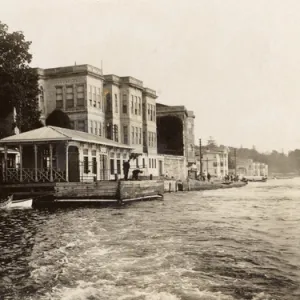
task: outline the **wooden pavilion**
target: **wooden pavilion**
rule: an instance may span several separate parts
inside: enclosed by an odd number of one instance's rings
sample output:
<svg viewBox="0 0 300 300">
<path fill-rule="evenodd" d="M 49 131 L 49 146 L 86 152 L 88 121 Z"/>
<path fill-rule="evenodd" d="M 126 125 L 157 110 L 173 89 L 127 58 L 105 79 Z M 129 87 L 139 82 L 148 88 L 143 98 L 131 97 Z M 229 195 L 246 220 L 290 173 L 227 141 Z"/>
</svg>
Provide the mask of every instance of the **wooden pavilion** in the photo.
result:
<svg viewBox="0 0 300 300">
<path fill-rule="evenodd" d="M 48 126 L 8 137 L 0 140 L 0 147 L 4 147 L 4 159 L 2 162 L 2 182 L 8 184 L 15 183 L 40 183 L 63 182 L 89 182 L 114 179 L 118 175 L 119 177 L 123 175 L 122 164 L 124 160 L 128 160 L 132 149 L 130 146 L 113 141 L 100 136 L 79 131 L 51 126 Z M 8 148 L 16 148 L 19 152 L 19 163 L 13 166 L 8 163 Z"/>
</svg>

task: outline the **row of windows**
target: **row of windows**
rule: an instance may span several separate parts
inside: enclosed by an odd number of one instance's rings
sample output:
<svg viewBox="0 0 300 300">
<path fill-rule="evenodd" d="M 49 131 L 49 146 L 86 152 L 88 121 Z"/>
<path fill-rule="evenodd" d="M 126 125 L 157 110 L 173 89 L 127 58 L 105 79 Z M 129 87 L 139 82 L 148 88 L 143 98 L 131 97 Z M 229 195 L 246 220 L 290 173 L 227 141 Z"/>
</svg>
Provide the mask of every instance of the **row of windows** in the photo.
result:
<svg viewBox="0 0 300 300">
<path fill-rule="evenodd" d="M 141 108 L 142 102 L 141 97 L 139 97 L 132 95 L 131 104 L 131 114 L 133 115 L 137 115 L 141 116 L 142 115 L 142 111 Z"/>
<path fill-rule="evenodd" d="M 61 109 L 65 108 L 64 107 L 64 99 L 65 101 L 66 109 L 75 107 L 75 90 L 76 92 L 76 102 L 78 107 L 84 107 L 84 85 L 76 85 L 74 89 L 74 86 L 70 85 L 65 87 L 65 94 L 64 91 L 64 87 L 62 86 L 56 87 L 56 108 Z"/>
<path fill-rule="evenodd" d="M 148 168 L 153 168 L 155 169 L 157 164 L 157 160 L 153 158 L 149 158 L 148 162 L 149 162 L 148 166 L 150 167 Z M 136 162 L 136 168 L 141 168 L 139 167 L 146 168 L 145 158 L 142 159 L 142 166 L 139 165 L 139 160 L 137 157 Z"/>
<path fill-rule="evenodd" d="M 148 104 L 147 107 L 148 117 L 147 119 L 151 121 L 156 121 L 155 105 Z"/>
<path fill-rule="evenodd" d="M 70 121 L 71 128 L 75 130 L 84 131 L 85 131 L 85 120 L 78 120 L 76 121 Z"/>
<path fill-rule="evenodd" d="M 95 134 L 96 135 L 103 136 L 105 135 L 104 131 L 105 125 L 104 127 L 104 123 L 95 121 L 89 121 L 90 128 L 89 129 L 89 133 Z"/>
<path fill-rule="evenodd" d="M 132 138 L 131 140 L 131 144 L 142 145 L 142 128 L 132 126 L 131 129 L 131 134 Z"/>
<path fill-rule="evenodd" d="M 75 107 L 75 90 L 76 92 L 76 103 L 77 107 L 84 107 L 84 85 L 78 85 L 74 86 L 70 85 L 65 87 L 65 94 L 64 91 L 64 87 L 60 86 L 56 87 L 56 108 L 60 109 L 64 109 L 64 99 L 66 109 L 73 108 Z M 93 107 L 98 108 L 103 111 L 105 110 L 105 105 L 101 96 L 101 89 L 94 86 L 89 85 L 89 106 Z M 131 114 L 142 116 L 142 102 L 141 97 L 136 96 L 132 95 L 131 102 Z M 118 95 L 114 93 L 114 100 L 112 103 L 111 94 L 107 92 L 106 97 L 106 111 L 111 113 L 112 109 L 112 105 L 114 105 L 114 112 L 118 113 L 119 109 L 118 108 Z M 148 104 L 147 106 L 148 120 L 155 121 L 155 105 Z M 127 94 L 124 94 L 123 97 L 122 113 L 127 115 L 128 111 L 127 107 L 128 105 Z M 42 103 L 44 100 L 43 95 L 41 101 Z M 145 113 L 145 108 L 143 105 L 143 109 Z"/>
<path fill-rule="evenodd" d="M 149 147 L 155 147 L 156 145 L 156 136 L 155 132 L 148 132 L 148 143 Z"/>
</svg>

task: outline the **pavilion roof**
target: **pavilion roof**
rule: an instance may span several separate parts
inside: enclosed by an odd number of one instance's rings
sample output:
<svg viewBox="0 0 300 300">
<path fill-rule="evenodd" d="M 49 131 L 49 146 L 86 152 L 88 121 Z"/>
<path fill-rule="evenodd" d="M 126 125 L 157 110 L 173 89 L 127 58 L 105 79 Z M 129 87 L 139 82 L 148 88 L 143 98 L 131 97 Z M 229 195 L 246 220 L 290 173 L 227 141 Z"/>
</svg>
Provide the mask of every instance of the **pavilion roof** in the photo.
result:
<svg viewBox="0 0 300 300">
<path fill-rule="evenodd" d="M 52 126 L 46 126 L 26 132 L 4 138 L 0 140 L 0 144 L 12 144 L 16 145 L 17 144 L 39 142 L 62 141 L 76 141 L 103 145 L 129 149 L 133 149 L 130 146 L 96 135 L 80 131 Z"/>
</svg>

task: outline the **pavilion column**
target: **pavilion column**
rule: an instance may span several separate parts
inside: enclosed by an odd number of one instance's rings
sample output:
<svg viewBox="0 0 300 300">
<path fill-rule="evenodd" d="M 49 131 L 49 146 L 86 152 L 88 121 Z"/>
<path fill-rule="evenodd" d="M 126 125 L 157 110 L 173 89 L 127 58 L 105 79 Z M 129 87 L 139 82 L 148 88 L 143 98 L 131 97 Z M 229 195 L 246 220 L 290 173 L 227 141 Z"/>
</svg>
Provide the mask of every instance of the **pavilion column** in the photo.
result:
<svg viewBox="0 0 300 300">
<path fill-rule="evenodd" d="M 65 178 L 68 183 L 69 179 L 69 175 L 68 177 L 69 173 L 69 169 L 68 158 L 69 160 L 68 154 L 68 150 L 69 144 L 67 141 L 65 145 L 66 157 L 65 155 L 66 159 L 66 176 Z"/>
<path fill-rule="evenodd" d="M 38 149 L 36 144 L 34 144 L 34 153 L 35 169 L 35 180 L 37 183 L 38 179 L 38 175 L 37 168 L 38 170 L 37 165 L 38 165 L 37 160 L 37 153 Z"/>
<path fill-rule="evenodd" d="M 19 166 L 20 164 L 20 170 L 19 168 L 20 176 L 20 182 L 24 181 L 23 180 L 23 149 L 22 145 L 19 145 L 20 161 Z"/>
<path fill-rule="evenodd" d="M 50 182 L 53 182 L 53 145 L 51 144 L 49 144 L 50 160 Z"/>
</svg>

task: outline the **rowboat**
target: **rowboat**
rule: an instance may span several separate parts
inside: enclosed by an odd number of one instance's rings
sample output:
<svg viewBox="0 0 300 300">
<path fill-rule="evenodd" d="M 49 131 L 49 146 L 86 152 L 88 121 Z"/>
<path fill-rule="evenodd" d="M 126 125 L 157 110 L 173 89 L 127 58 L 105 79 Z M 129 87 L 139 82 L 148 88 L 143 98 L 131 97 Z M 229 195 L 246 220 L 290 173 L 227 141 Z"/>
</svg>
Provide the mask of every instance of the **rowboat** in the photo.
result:
<svg viewBox="0 0 300 300">
<path fill-rule="evenodd" d="M 32 202 L 34 201 L 30 198 L 26 199 L 14 200 L 12 202 L 8 204 L 7 208 L 31 208 L 32 206 Z"/>
<path fill-rule="evenodd" d="M 5 198 L 0 200 L 0 208 L 4 209 L 11 208 L 31 208 L 33 200 L 30 198 L 27 199 L 13 200 L 13 195 L 10 195 L 6 197 Z"/>
</svg>

